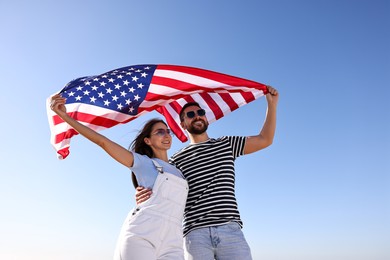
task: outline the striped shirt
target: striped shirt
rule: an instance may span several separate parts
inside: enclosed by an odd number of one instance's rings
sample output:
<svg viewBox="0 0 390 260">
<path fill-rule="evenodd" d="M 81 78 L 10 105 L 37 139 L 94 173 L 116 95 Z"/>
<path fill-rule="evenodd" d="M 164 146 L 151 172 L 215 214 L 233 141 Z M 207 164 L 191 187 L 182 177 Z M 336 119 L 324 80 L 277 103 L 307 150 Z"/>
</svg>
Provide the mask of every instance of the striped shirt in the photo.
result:
<svg viewBox="0 0 390 260">
<path fill-rule="evenodd" d="M 191 144 L 177 152 L 171 157 L 170 162 L 180 170 L 187 179 L 189 187 L 189 192 L 184 214 L 183 230 L 184 236 L 194 229 L 225 224 L 231 221 L 235 221 L 242 227 L 242 223 L 238 209 L 235 194 L 235 171 L 234 162 L 237 157 L 243 155 L 246 137 L 232 136 L 227 136 L 216 139 L 210 139 L 201 143 Z"/>
</svg>

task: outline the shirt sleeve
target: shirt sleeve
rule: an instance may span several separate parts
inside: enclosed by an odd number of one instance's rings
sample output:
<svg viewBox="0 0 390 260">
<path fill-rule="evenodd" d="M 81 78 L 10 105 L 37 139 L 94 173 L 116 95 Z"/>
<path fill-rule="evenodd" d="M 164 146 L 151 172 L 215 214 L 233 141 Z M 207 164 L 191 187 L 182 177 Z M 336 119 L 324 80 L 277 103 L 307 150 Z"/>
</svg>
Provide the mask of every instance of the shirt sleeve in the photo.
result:
<svg viewBox="0 0 390 260">
<path fill-rule="evenodd" d="M 244 155 L 244 148 L 246 143 L 246 139 L 248 139 L 244 136 L 228 136 L 227 138 L 229 142 L 232 149 L 232 152 L 234 159 Z"/>
<path fill-rule="evenodd" d="M 134 156 L 134 162 L 132 167 L 129 167 L 130 170 L 133 171 L 136 177 L 137 181 L 139 185 L 148 188 L 152 188 L 154 184 L 155 180 L 157 176 L 157 172 L 150 158 L 145 155 L 141 155 L 133 151 L 132 152 Z"/>
</svg>

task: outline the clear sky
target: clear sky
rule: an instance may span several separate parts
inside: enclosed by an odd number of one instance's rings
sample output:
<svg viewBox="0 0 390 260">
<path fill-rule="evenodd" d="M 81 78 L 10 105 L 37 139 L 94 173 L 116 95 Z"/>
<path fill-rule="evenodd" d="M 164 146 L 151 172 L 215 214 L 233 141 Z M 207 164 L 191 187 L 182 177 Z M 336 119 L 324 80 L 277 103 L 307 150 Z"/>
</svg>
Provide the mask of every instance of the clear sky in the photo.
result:
<svg viewBox="0 0 390 260">
<path fill-rule="evenodd" d="M 96 146 L 79 136 L 73 138 L 70 155 L 65 161 L 58 160 L 49 142 L 50 135 L 44 100 L 74 78 L 98 74 L 127 65 L 151 63 L 178 64 L 210 69 L 272 85 L 280 91 L 277 128 L 274 144 L 265 150 L 237 159 L 236 166 L 238 203 L 244 224 L 244 230 L 255 260 L 381 260 L 390 259 L 390 40 L 390 0 L 355 0 L 179 1 L 96 1 L 64 0 L 56 1 L 0 0 L 1 135 L 0 168 L 0 259 L 25 260 L 100 260 L 111 259 L 121 225 L 127 213 L 134 205 L 134 191 L 130 178 L 130 171 L 115 162 Z M 265 120 L 266 98 L 260 98 L 211 125 L 208 136 L 237 135 L 257 134 Z M 127 147 L 145 121 L 160 114 L 150 113 L 128 124 L 118 126 L 103 132 L 106 136 Z M 170 155 L 185 145 L 175 139 Z"/>
</svg>

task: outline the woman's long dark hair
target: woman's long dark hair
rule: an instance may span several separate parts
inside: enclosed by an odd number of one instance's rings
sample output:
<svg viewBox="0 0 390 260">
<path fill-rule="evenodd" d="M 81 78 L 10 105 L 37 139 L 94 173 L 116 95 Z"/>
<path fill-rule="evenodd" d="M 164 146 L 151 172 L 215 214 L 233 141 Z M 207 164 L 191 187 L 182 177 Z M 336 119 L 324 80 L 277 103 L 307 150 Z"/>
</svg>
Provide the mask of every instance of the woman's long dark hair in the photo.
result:
<svg viewBox="0 0 390 260">
<path fill-rule="evenodd" d="M 148 156 L 150 158 L 154 157 L 153 156 L 153 151 L 150 146 L 145 143 L 144 139 L 150 137 L 153 126 L 157 123 L 162 123 L 166 125 L 166 124 L 163 120 L 156 118 L 150 120 L 146 123 L 145 124 L 143 128 L 138 134 L 131 144 L 129 148 L 131 150 L 139 154 Z M 132 171 L 132 181 L 135 188 L 139 185 L 137 181 L 134 173 Z"/>
</svg>

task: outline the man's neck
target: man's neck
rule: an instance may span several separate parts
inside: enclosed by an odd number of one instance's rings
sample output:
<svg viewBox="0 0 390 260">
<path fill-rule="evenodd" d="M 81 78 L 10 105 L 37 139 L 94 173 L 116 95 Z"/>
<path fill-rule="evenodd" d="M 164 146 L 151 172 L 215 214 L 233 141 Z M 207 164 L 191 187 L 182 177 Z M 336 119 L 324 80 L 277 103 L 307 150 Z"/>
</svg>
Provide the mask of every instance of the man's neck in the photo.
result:
<svg viewBox="0 0 390 260">
<path fill-rule="evenodd" d="M 193 143 L 199 143 L 207 141 L 209 138 L 207 134 L 207 132 L 205 132 L 201 134 L 193 134 L 189 133 L 190 142 Z"/>
</svg>

